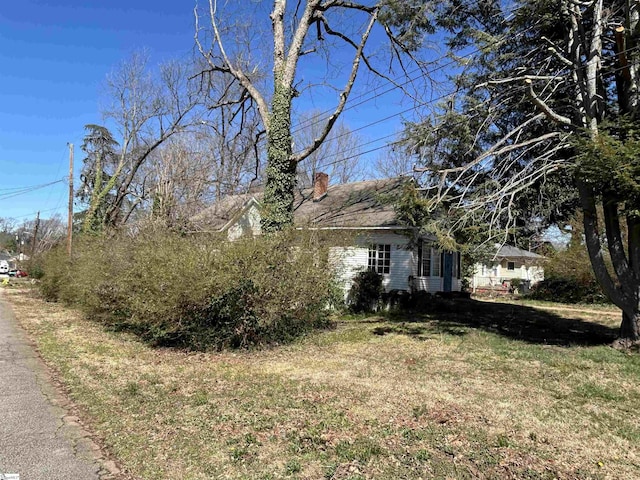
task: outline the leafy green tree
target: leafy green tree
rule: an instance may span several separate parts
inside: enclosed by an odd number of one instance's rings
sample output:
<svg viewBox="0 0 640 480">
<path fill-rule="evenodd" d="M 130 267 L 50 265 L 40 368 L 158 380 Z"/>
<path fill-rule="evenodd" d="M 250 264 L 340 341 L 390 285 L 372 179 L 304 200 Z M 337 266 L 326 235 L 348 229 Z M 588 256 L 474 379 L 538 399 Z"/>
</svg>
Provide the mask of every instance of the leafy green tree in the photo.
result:
<svg viewBox="0 0 640 480">
<path fill-rule="evenodd" d="M 638 213 L 636 128 L 640 107 L 640 10 L 635 0 L 537 0 L 491 1 L 451 0 L 442 4 L 437 22 L 446 32 L 448 45 L 464 62 L 455 80 L 456 91 L 431 118 L 429 132 L 417 137 L 421 124 L 408 129 L 407 141 L 420 155 L 434 197 L 464 211 L 460 219 L 470 219 L 482 215 L 489 231 L 506 231 L 520 226 L 518 218 L 545 224 L 565 218 L 578 205 L 582 213 L 585 239 L 593 271 L 604 291 L 623 312 L 619 344 L 624 345 L 640 341 L 640 217 Z M 598 221 L 598 205 L 602 209 L 604 221 Z M 622 224 L 629 228 L 626 240 L 622 233 Z M 612 269 L 607 269 L 606 257 L 611 257 Z"/>
</svg>

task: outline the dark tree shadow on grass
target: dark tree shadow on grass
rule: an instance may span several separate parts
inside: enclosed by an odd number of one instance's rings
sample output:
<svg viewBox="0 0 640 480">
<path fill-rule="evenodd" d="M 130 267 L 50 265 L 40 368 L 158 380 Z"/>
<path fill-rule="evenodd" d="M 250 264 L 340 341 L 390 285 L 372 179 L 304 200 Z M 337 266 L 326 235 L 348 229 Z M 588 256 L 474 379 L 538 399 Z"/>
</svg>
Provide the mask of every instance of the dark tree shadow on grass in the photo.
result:
<svg viewBox="0 0 640 480">
<path fill-rule="evenodd" d="M 564 318 L 552 312 L 514 304 L 482 302 L 469 299 L 434 299 L 418 311 L 390 314 L 387 320 L 391 325 L 380 326 L 373 329 L 373 334 L 398 333 L 420 338 L 431 333 L 465 336 L 470 329 L 480 329 L 512 339 L 537 344 L 566 346 L 571 345 L 593 346 L 611 344 L 617 337 L 619 329 L 577 318 Z"/>
</svg>

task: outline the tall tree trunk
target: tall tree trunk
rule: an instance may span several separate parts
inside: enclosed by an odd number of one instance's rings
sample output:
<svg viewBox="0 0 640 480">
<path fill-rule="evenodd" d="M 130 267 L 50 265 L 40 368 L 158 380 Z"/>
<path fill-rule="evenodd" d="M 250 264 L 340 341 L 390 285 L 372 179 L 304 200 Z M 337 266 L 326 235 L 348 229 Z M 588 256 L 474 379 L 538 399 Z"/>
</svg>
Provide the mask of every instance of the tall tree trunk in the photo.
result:
<svg viewBox="0 0 640 480">
<path fill-rule="evenodd" d="M 629 264 L 624 256 L 624 252 L 616 251 L 617 245 L 609 245 L 614 262 L 622 265 L 615 264 L 616 282 L 606 267 L 602 238 L 604 233 L 597 216 L 595 192 L 592 187 L 583 181 L 578 182 L 580 198 L 582 203 L 585 238 L 587 248 L 594 272 L 596 278 L 611 301 L 622 310 L 622 319 L 619 333 L 620 337 L 616 342 L 616 346 L 625 347 L 640 343 L 640 279 L 638 275 L 629 271 Z M 616 237 L 619 230 L 619 218 L 606 210 L 607 198 L 602 200 L 605 205 L 606 226 L 604 229 L 608 235 L 610 242 L 619 243 Z M 630 233 L 630 259 L 634 257 L 633 252 L 637 249 L 637 245 L 632 245 L 633 229 Z M 631 266 L 635 267 L 632 259 Z"/>
<path fill-rule="evenodd" d="M 269 124 L 268 137 L 268 165 L 266 171 L 266 183 L 264 195 L 264 211 L 262 217 L 262 228 L 264 232 L 275 232 L 293 224 L 293 211 L 294 191 L 296 179 L 296 164 L 292 159 L 291 116 L 291 88 L 282 84 L 277 77 L 276 82 Z"/>
<path fill-rule="evenodd" d="M 622 321 L 620 329 L 620 338 L 616 341 L 616 345 L 627 348 L 632 345 L 640 343 L 640 306 L 636 305 L 633 315 L 629 315 L 624 311 L 622 315 Z"/>
</svg>

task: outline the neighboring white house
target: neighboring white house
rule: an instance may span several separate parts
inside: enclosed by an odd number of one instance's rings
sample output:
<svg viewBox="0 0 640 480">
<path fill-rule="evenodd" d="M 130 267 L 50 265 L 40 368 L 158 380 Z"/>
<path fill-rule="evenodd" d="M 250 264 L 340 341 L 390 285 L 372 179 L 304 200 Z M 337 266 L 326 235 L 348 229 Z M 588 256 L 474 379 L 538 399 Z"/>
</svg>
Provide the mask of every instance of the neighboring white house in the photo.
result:
<svg viewBox="0 0 640 480">
<path fill-rule="evenodd" d="M 544 263 L 545 257 L 538 254 L 509 245 L 504 245 L 499 248 L 493 262 L 483 264 L 479 263 L 474 266 L 473 276 L 470 281 L 473 293 L 479 289 L 490 288 L 509 285 L 512 279 L 518 279 L 526 283 L 527 286 L 531 286 L 544 279 Z"/>
<path fill-rule="evenodd" d="M 401 194 L 403 185 L 412 180 L 407 177 L 357 182 L 329 186 L 327 174 L 317 173 L 313 188 L 297 191 L 294 203 L 294 222 L 297 227 L 353 234 L 352 245 L 330 248 L 330 258 L 337 270 L 345 293 L 350 289 L 353 278 L 357 272 L 368 269 L 376 271 L 383 276 L 383 283 L 387 292 L 392 290 L 440 292 L 461 291 L 460 257 L 457 252 L 443 252 L 434 247 L 432 237 L 416 236 L 413 229 L 399 222 L 394 206 L 394 200 Z M 191 222 L 195 230 L 224 233 L 232 240 L 246 234 L 259 235 L 260 229 L 262 192 L 229 196 L 192 218 Z"/>
</svg>

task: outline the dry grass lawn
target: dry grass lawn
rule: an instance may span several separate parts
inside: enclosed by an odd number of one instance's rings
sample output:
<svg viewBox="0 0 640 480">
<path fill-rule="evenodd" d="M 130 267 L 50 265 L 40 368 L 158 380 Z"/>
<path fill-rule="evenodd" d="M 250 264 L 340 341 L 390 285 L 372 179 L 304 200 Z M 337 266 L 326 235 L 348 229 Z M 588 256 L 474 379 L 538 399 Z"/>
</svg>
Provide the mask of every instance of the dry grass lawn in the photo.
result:
<svg viewBox="0 0 640 480">
<path fill-rule="evenodd" d="M 59 305 L 41 302 L 29 290 L 5 289 L 0 294 L 11 304 L 19 321 L 33 339 L 43 358 L 57 373 L 85 420 L 108 451 L 118 459 L 128 478 L 152 479 L 273 478 L 330 479 L 508 479 L 640 479 L 640 354 L 615 351 L 606 345 L 614 334 L 619 315 L 613 310 L 543 310 L 523 304 L 463 302 L 445 304 L 439 311 L 415 317 L 383 317 L 342 319 L 335 330 L 314 334 L 294 344 L 256 352 L 195 353 L 151 348 L 127 333 L 112 332 Z"/>
</svg>

